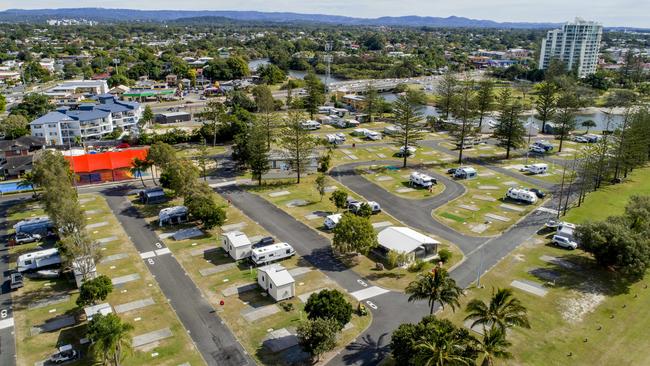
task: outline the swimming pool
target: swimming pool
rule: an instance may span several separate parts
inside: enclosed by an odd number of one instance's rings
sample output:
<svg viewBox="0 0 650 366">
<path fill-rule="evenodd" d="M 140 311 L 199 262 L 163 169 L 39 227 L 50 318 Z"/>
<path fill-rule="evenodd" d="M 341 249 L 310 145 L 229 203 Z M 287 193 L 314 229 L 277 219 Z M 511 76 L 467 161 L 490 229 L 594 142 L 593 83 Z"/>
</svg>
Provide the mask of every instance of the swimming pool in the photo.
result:
<svg viewBox="0 0 650 366">
<path fill-rule="evenodd" d="M 14 181 L 12 182 L 0 182 L 0 193 L 5 194 L 3 193 L 14 192 L 19 192 L 31 190 L 32 188 L 31 186 L 25 187 L 19 187 L 20 181 Z"/>
</svg>

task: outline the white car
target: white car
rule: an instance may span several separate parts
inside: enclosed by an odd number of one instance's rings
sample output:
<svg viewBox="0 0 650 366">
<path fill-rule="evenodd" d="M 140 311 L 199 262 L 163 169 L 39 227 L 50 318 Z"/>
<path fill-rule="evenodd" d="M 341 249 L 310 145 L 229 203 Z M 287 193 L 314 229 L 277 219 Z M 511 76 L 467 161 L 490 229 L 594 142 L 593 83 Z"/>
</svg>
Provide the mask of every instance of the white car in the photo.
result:
<svg viewBox="0 0 650 366">
<path fill-rule="evenodd" d="M 573 250 L 577 248 L 578 246 L 577 242 L 573 241 L 566 237 L 557 235 L 554 235 L 552 239 L 552 243 L 557 246 Z"/>
<path fill-rule="evenodd" d="M 543 148 L 537 145 L 532 145 L 530 148 L 530 152 L 542 154 L 545 154 L 547 151 Z"/>
</svg>

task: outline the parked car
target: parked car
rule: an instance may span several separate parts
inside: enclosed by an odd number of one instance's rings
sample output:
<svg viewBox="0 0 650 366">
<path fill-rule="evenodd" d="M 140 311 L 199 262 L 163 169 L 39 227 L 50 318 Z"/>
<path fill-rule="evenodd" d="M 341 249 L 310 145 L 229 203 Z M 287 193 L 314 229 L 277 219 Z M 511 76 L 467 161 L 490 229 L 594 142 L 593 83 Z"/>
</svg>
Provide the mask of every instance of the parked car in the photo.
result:
<svg viewBox="0 0 650 366">
<path fill-rule="evenodd" d="M 544 154 L 546 153 L 546 151 L 545 149 L 541 147 L 536 145 L 532 145 L 529 151 L 533 153 Z"/>
<path fill-rule="evenodd" d="M 29 233 L 21 232 L 22 233 L 17 233 L 15 236 L 15 240 L 16 244 L 24 244 L 39 241 L 43 238 L 40 234 L 33 233 Z"/>
<path fill-rule="evenodd" d="M 547 194 L 543 191 L 537 188 L 532 188 L 527 190 L 533 193 L 539 198 L 544 198 L 546 195 Z"/>
<path fill-rule="evenodd" d="M 73 349 L 71 345 L 66 345 L 59 347 L 59 351 L 51 356 L 49 361 L 56 364 L 60 364 L 71 361 L 77 359 L 78 355 L 77 351 Z"/>
<path fill-rule="evenodd" d="M 11 274 L 10 279 L 10 288 L 12 291 L 23 287 L 23 278 L 22 274 L 18 272 L 15 272 Z"/>
<path fill-rule="evenodd" d="M 453 174 L 451 175 L 455 174 L 455 173 L 458 168 L 451 168 L 447 170 L 448 175 L 449 174 Z"/>
<path fill-rule="evenodd" d="M 588 143 L 589 141 L 588 139 L 582 136 L 575 136 L 573 139 L 574 142 L 583 143 Z"/>
<path fill-rule="evenodd" d="M 573 250 L 577 248 L 578 246 L 577 242 L 574 241 L 564 236 L 556 235 L 554 235 L 552 239 L 552 243 L 557 246 Z"/>
</svg>

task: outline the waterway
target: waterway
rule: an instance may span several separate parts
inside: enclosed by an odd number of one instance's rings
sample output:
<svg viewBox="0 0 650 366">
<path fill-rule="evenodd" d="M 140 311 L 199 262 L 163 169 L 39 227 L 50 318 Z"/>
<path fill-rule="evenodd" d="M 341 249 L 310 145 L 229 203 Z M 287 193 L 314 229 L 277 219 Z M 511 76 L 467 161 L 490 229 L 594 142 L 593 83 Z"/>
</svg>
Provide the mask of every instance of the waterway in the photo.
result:
<svg viewBox="0 0 650 366">
<path fill-rule="evenodd" d="M 270 64 L 269 59 L 264 58 L 262 59 L 256 59 L 249 61 L 248 65 L 250 70 L 254 71 L 261 66 Z M 302 79 L 306 76 L 307 72 L 305 71 L 293 70 L 289 70 L 288 75 L 295 79 Z M 339 82 L 343 79 L 336 78 L 331 76 L 329 82 Z M 317 74 L 321 81 L 326 82 L 326 75 Z"/>
</svg>

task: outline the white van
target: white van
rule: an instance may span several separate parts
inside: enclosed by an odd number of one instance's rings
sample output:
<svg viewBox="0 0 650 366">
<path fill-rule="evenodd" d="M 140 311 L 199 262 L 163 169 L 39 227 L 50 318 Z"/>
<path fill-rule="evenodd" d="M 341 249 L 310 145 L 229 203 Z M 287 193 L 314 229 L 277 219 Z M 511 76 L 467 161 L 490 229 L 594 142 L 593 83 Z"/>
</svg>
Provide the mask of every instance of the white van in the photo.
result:
<svg viewBox="0 0 650 366">
<path fill-rule="evenodd" d="M 506 197 L 513 199 L 517 201 L 533 204 L 537 202 L 537 196 L 532 192 L 523 189 L 513 188 L 509 188 L 506 194 Z"/>
<path fill-rule="evenodd" d="M 287 243 L 277 243 L 270 245 L 253 249 L 252 252 L 251 259 L 256 265 L 260 265 L 279 260 L 291 257 L 296 253 L 292 246 Z"/>
<path fill-rule="evenodd" d="M 331 230 L 334 229 L 342 217 L 342 214 L 334 214 L 326 217 L 323 225 L 327 230 Z"/>
<path fill-rule="evenodd" d="M 525 167 L 525 171 L 529 172 L 532 174 L 543 174 L 548 172 L 548 165 L 544 163 L 539 163 L 535 164 L 529 165 Z"/>
<path fill-rule="evenodd" d="M 409 178 L 409 184 L 419 186 L 424 188 L 428 188 L 435 184 L 437 184 L 437 180 L 434 178 L 426 174 L 418 172 L 412 172 Z"/>
</svg>

